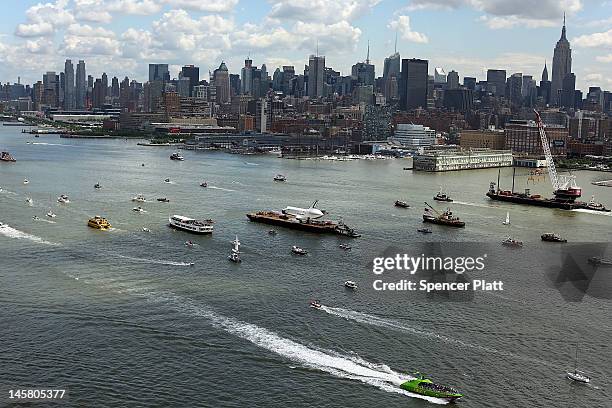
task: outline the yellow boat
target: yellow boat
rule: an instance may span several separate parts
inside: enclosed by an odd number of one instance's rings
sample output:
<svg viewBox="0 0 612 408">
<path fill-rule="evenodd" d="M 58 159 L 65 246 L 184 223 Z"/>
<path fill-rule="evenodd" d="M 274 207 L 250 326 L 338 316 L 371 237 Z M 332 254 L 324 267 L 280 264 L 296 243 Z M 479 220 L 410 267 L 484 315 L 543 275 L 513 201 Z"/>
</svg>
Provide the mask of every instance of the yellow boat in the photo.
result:
<svg viewBox="0 0 612 408">
<path fill-rule="evenodd" d="M 97 229 L 103 230 L 107 230 L 111 228 L 111 224 L 104 218 L 99 216 L 95 216 L 95 217 L 89 219 L 88 222 L 88 226 Z"/>
</svg>

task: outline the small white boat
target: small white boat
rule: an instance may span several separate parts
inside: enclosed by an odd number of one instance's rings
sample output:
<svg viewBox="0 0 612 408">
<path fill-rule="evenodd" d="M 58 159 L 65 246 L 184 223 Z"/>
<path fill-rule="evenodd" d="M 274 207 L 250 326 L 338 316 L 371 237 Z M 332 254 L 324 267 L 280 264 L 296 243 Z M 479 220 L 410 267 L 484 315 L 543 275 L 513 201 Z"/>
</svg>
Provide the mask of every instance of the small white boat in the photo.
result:
<svg viewBox="0 0 612 408">
<path fill-rule="evenodd" d="M 347 250 L 351 250 L 351 246 L 347 244 L 340 244 L 339 247 L 340 249 Z"/>
<path fill-rule="evenodd" d="M 192 248 L 195 246 L 195 243 L 194 243 L 190 240 L 185 242 L 185 246 Z"/>
<path fill-rule="evenodd" d="M 35 214 L 32 218 L 34 219 L 32 220 L 37 220 L 41 219 L 37 216 Z"/>
<path fill-rule="evenodd" d="M 148 228 L 146 227 L 143 227 L 142 230 L 142 232 L 146 232 L 149 233 L 152 231 Z"/>
<path fill-rule="evenodd" d="M 94 186 L 95 189 L 100 189 L 102 188 L 100 183 L 96 183 Z"/>
<path fill-rule="evenodd" d="M 25 200 L 27 204 L 31 206 L 32 204 L 33 206 L 33 202 L 32 198 L 29 197 Z"/>
<path fill-rule="evenodd" d="M 135 212 L 143 213 L 146 212 L 142 207 L 138 206 L 139 207 L 134 207 L 133 210 Z"/>
<path fill-rule="evenodd" d="M 294 245 L 291 250 L 294 254 L 302 255 L 306 255 L 308 252 L 308 251 L 304 249 Z"/>
<path fill-rule="evenodd" d="M 26 178 L 25 180 L 24 178 L 23 184 L 25 185 L 29 184 L 29 180 Z"/>
<path fill-rule="evenodd" d="M 510 225 L 510 219 L 509 212 L 507 212 L 506 216 L 505 221 L 502 222 L 503 225 Z"/>
<path fill-rule="evenodd" d="M 285 176 L 281 174 L 277 174 L 273 179 L 274 181 L 278 181 L 282 182 L 286 181 L 286 177 Z"/>
<path fill-rule="evenodd" d="M 70 203 L 70 201 L 67 195 L 63 194 L 59 196 L 57 200 L 59 203 L 66 204 Z"/>
<path fill-rule="evenodd" d="M 200 182 L 200 187 L 206 188 L 208 186 L 206 181 L 205 181 L 201 183 Z"/>
<path fill-rule="evenodd" d="M 309 305 L 310 305 L 311 308 L 319 309 L 323 306 L 322 305 L 318 300 L 312 300 Z"/>
<path fill-rule="evenodd" d="M 146 202 L 146 199 L 143 194 L 137 194 L 136 196 L 132 198 L 132 201 L 135 202 L 142 202 L 142 203 Z"/>
<path fill-rule="evenodd" d="M 344 284 L 345 287 L 351 289 L 357 289 L 357 285 L 356 282 L 348 280 Z"/>
<path fill-rule="evenodd" d="M 56 213 L 55 215 L 51 210 L 49 210 L 46 215 L 46 216 L 50 218 L 54 218 L 56 217 Z"/>
<path fill-rule="evenodd" d="M 164 181 L 164 182 L 169 183 L 170 183 L 170 178 L 166 178 Z"/>
<path fill-rule="evenodd" d="M 172 153 L 172 155 L 170 157 L 171 160 L 183 161 L 184 159 L 184 157 L 178 152 L 174 152 L 176 153 Z"/>
<path fill-rule="evenodd" d="M 585 373 L 577 369 L 577 367 L 578 347 L 576 347 L 576 351 L 574 365 L 574 370 L 566 373 L 568 379 L 570 379 L 577 382 L 587 384 L 585 383 L 590 383 L 590 377 Z"/>
<path fill-rule="evenodd" d="M 521 247 L 523 246 L 523 242 L 519 240 L 517 240 L 509 236 L 502 241 L 502 245 L 512 247 Z"/>
</svg>

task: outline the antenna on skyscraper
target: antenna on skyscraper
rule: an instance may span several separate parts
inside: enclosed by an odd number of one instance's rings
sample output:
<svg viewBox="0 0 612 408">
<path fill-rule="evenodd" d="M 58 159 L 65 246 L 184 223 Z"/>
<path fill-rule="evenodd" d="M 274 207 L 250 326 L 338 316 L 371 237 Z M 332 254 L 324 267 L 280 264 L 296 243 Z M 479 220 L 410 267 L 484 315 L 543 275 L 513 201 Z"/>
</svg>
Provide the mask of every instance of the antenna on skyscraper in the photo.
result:
<svg viewBox="0 0 612 408">
<path fill-rule="evenodd" d="M 397 53 L 397 40 L 398 38 L 397 31 L 396 29 L 395 36 L 395 42 L 394 53 Z"/>
<path fill-rule="evenodd" d="M 317 38 L 316 45 L 316 55 L 318 58 L 319 54 L 319 42 Z"/>
<path fill-rule="evenodd" d="M 366 63 L 366 64 L 370 64 L 370 57 L 369 59 L 370 51 L 370 43 L 368 38 L 367 52 Z"/>
</svg>

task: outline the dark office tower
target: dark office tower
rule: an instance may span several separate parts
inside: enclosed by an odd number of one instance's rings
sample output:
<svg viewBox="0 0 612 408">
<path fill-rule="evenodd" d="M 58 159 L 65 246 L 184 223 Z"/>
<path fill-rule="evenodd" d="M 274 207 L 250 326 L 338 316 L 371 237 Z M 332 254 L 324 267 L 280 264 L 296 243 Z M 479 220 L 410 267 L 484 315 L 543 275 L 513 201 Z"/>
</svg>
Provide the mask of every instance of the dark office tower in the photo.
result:
<svg viewBox="0 0 612 408">
<path fill-rule="evenodd" d="M 548 81 L 548 72 L 546 62 L 544 68 L 542 72 L 541 81 Z"/>
<path fill-rule="evenodd" d="M 325 65 L 325 56 L 319 56 L 311 55 L 309 59 L 308 72 L 308 94 L 309 98 L 314 99 L 319 98 L 324 96 L 323 85 L 324 85 Z"/>
<path fill-rule="evenodd" d="M 104 98 L 103 85 L 102 81 L 100 78 L 96 79 L 93 85 L 92 96 L 92 104 L 93 108 L 99 108 L 103 106 L 104 102 Z"/>
<path fill-rule="evenodd" d="M 87 87 L 87 79 L 85 63 L 83 60 L 80 60 L 77 65 L 76 73 L 75 92 L 75 107 L 78 109 L 84 109 L 86 105 Z"/>
<path fill-rule="evenodd" d="M 128 77 L 126 76 L 119 86 L 119 94 L 120 106 L 123 112 L 124 111 L 129 111 L 130 91 L 130 82 Z"/>
<path fill-rule="evenodd" d="M 459 76 L 457 72 L 453 70 L 447 74 L 446 89 L 458 89 L 459 87 Z"/>
<path fill-rule="evenodd" d="M 400 109 L 407 111 L 421 107 L 427 109 L 428 67 L 428 61 L 419 59 L 403 59 L 402 62 L 401 76 Z"/>
<path fill-rule="evenodd" d="M 521 106 L 523 98 L 522 90 L 523 86 L 523 80 L 522 73 L 516 73 L 511 75 L 508 79 L 508 92 L 507 96 L 513 106 Z"/>
<path fill-rule="evenodd" d="M 102 104 L 106 103 L 105 102 L 105 100 L 108 94 L 108 78 L 106 73 L 103 73 L 101 77 L 102 89 Z"/>
<path fill-rule="evenodd" d="M 538 90 L 538 95 L 542 100 L 543 105 L 549 105 L 551 102 L 551 83 L 548 79 L 548 72 L 546 62 L 542 74 L 540 84 Z"/>
<path fill-rule="evenodd" d="M 559 92 L 560 107 L 571 109 L 575 109 L 575 83 L 576 79 L 574 73 L 567 73 L 562 82 L 562 88 Z"/>
<path fill-rule="evenodd" d="M 168 68 L 168 64 L 149 64 L 149 82 L 156 81 L 166 82 L 170 81 L 170 76 Z"/>
<path fill-rule="evenodd" d="M 43 104 L 48 106 L 54 108 L 58 107 L 59 103 L 59 77 L 53 72 L 48 72 L 43 75 Z"/>
<path fill-rule="evenodd" d="M 241 78 L 240 76 L 241 84 L 241 93 L 247 95 L 253 95 L 253 70 L 252 59 L 248 58 L 245 60 L 245 64 L 241 71 Z"/>
<path fill-rule="evenodd" d="M 273 74 L 272 79 L 272 89 L 279 92 L 282 91 L 283 74 L 281 70 L 277 67 Z"/>
<path fill-rule="evenodd" d="M 214 71 L 213 76 L 213 84 L 216 88 L 216 95 L 217 103 L 222 104 L 228 103 L 230 100 L 231 91 L 230 90 L 230 80 L 228 68 L 224 62 L 222 62 L 219 67 Z"/>
<path fill-rule="evenodd" d="M 566 37 L 565 14 L 564 17 L 561 36 L 556 45 L 554 50 L 552 72 L 551 97 L 553 104 L 558 105 L 560 101 L 559 98 L 560 93 L 559 91 L 563 89 L 563 82 L 567 74 L 571 73 L 571 66 L 572 62 L 571 57 L 571 50 L 569 42 Z"/>
<path fill-rule="evenodd" d="M 352 66 L 352 76 L 357 80 L 356 85 L 370 85 L 374 86 L 375 82 L 375 66 L 370 63 L 369 54 L 369 41 L 368 44 L 367 54 L 365 62 L 359 62 Z"/>
<path fill-rule="evenodd" d="M 119 82 L 117 77 L 113 77 L 111 81 L 110 96 L 113 98 L 118 98 L 120 93 L 120 91 Z"/>
<path fill-rule="evenodd" d="M 294 66 L 283 66 L 283 74 L 282 91 L 287 95 L 291 94 L 292 90 L 292 82 L 295 77 L 295 70 Z"/>
<path fill-rule="evenodd" d="M 506 82 L 506 71 L 502 70 L 488 69 L 487 72 L 487 91 L 492 93 L 496 96 L 502 97 L 505 96 Z"/>
<path fill-rule="evenodd" d="M 75 75 L 73 65 L 70 59 L 65 60 L 64 79 L 64 109 L 69 110 L 73 110 L 76 106 L 75 83 Z"/>
<path fill-rule="evenodd" d="M 182 67 L 181 72 L 183 78 L 189 78 L 189 97 L 193 96 L 193 87 L 199 84 L 199 67 L 192 65 L 186 65 Z"/>
<path fill-rule="evenodd" d="M 230 86 L 230 90 L 231 96 L 235 96 L 240 94 L 241 90 L 241 83 L 240 76 L 237 74 L 230 74 L 229 76 Z"/>
<path fill-rule="evenodd" d="M 58 106 L 63 108 L 64 107 L 65 87 L 65 74 L 64 72 L 60 72 L 59 77 L 59 83 L 58 92 L 59 90 L 58 97 Z"/>
<path fill-rule="evenodd" d="M 397 100 L 399 96 L 398 95 L 398 85 L 400 78 L 400 68 L 401 62 L 399 53 L 395 52 L 395 53 L 388 57 L 384 59 L 383 74 L 383 93 L 385 97 L 389 100 Z"/>
<path fill-rule="evenodd" d="M 464 77 L 463 80 L 463 86 L 468 89 L 473 90 L 475 90 L 476 84 L 476 78 L 472 77 Z"/>
</svg>

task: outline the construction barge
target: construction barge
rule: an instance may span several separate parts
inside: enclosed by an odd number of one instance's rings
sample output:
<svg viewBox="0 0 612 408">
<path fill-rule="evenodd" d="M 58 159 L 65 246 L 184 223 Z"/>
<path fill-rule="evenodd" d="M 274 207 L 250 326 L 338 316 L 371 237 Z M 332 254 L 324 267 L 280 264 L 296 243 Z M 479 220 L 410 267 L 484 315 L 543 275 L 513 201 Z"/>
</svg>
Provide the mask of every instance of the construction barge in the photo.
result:
<svg viewBox="0 0 612 408">
<path fill-rule="evenodd" d="M 261 211 L 245 214 L 250 221 L 268 224 L 299 230 L 316 233 L 323 233 L 340 235 L 355 238 L 362 236 L 352 228 L 341 222 L 337 222 L 329 220 L 319 220 L 325 213 L 315 208 L 316 200 L 311 207 L 307 209 L 292 207 L 288 207 L 281 211 Z"/>
</svg>

